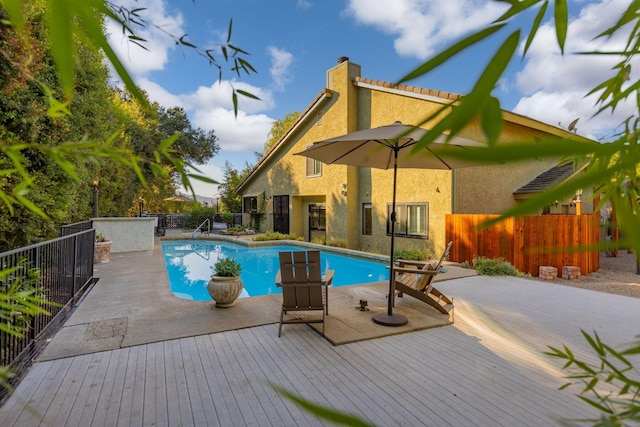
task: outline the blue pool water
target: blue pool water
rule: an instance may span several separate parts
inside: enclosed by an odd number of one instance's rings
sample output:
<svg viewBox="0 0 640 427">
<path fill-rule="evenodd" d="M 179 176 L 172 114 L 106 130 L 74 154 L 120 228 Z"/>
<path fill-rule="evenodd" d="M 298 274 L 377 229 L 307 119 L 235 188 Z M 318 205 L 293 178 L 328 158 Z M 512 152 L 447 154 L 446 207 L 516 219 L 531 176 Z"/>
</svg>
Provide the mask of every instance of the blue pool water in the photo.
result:
<svg viewBox="0 0 640 427">
<path fill-rule="evenodd" d="M 163 241 L 162 247 L 172 292 L 179 298 L 197 300 L 212 300 L 206 288 L 209 279 L 213 272 L 212 267 L 219 257 L 231 257 L 242 265 L 241 276 L 245 288 L 240 297 L 245 297 L 281 293 L 281 289 L 275 285 L 275 275 L 279 268 L 278 251 L 305 250 L 300 247 L 282 245 L 278 246 L 248 247 L 227 242 L 203 241 Z M 389 276 L 385 263 L 364 260 L 321 251 L 322 271 L 334 270 L 333 286 L 337 286 L 388 280 Z"/>
</svg>

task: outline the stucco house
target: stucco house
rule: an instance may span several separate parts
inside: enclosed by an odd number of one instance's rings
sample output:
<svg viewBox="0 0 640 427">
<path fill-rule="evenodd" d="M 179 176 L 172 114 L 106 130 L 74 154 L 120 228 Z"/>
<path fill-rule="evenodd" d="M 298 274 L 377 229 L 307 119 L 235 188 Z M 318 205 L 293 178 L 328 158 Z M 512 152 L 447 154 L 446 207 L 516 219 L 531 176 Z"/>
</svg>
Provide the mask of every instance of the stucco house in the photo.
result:
<svg viewBox="0 0 640 427">
<path fill-rule="evenodd" d="M 317 95 L 291 127 L 259 162 L 236 190 L 243 198 L 243 224 L 257 225 L 261 231 L 271 230 L 303 236 L 307 242 L 319 237 L 344 240 L 348 248 L 389 254 L 388 220 L 392 196 L 392 171 L 343 165 L 328 165 L 294 154 L 302 151 L 312 143 L 358 130 L 372 128 L 400 121 L 404 124 L 419 123 L 443 105 L 455 102 L 460 95 L 404 85 L 397 85 L 361 77 L 361 67 L 342 56 L 336 66 L 328 70 L 326 87 Z M 438 253 L 445 247 L 445 215 L 452 213 L 498 213 L 523 199 L 523 188 L 558 165 L 556 161 L 538 160 L 514 164 L 482 166 L 452 170 L 398 169 L 396 248 L 428 247 Z M 503 110 L 504 124 L 502 138 L 511 142 L 550 135 L 570 138 L 580 138 L 575 133 Z M 479 125 L 475 124 L 463 130 L 460 136 L 471 140 L 484 141 Z M 563 201 L 567 206 L 566 213 L 571 213 L 570 201 Z M 586 205 L 582 211 L 588 214 Z"/>
</svg>

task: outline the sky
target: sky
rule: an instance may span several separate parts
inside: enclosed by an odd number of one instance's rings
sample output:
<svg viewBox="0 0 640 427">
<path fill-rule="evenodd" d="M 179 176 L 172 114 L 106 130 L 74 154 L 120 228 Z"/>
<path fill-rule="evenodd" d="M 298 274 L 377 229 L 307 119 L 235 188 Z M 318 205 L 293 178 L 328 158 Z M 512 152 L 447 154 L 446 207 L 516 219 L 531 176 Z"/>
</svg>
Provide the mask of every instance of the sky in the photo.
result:
<svg viewBox="0 0 640 427">
<path fill-rule="evenodd" d="M 326 71 L 336 65 L 339 57 L 346 56 L 361 67 L 362 77 L 394 83 L 439 51 L 494 20 L 507 9 L 504 2 L 472 0 L 115 0 L 116 4 L 145 9 L 139 12 L 150 25 L 136 34 L 146 39 L 146 51 L 126 41 L 119 27 L 109 26 L 110 41 L 138 86 L 147 92 L 150 100 L 168 108 L 178 106 L 185 109 L 193 126 L 214 131 L 220 147 L 219 153 L 207 164 L 198 166 L 200 172 L 221 182 L 226 161 L 239 170 L 258 161 L 255 152 L 262 152 L 273 122 L 295 111 L 302 112 L 326 85 Z M 586 95 L 597 85 L 612 76 L 612 68 L 620 59 L 576 54 L 580 52 L 607 49 L 622 49 L 626 40 L 623 36 L 603 39 L 595 37 L 617 21 L 629 0 L 569 1 L 570 22 L 564 56 L 560 54 L 549 12 L 524 60 L 520 54 L 512 61 L 494 93 L 504 109 L 564 128 L 578 118 L 577 134 L 601 140 L 611 136 L 623 119 L 632 114 L 633 105 L 621 105 L 613 115 L 609 112 L 594 117 L 596 98 Z M 491 56 L 507 35 L 519 27 L 527 35 L 537 9 L 508 24 L 507 29 L 426 75 L 406 84 L 461 94 L 469 92 Z M 238 76 L 224 67 L 221 80 L 217 69 L 191 49 L 177 45 L 168 33 L 178 38 L 186 34 L 186 40 L 203 49 L 214 49 L 214 55 L 222 59 L 218 46 L 226 40 L 230 19 L 233 23 L 231 43 L 249 53 L 246 58 L 256 70 L 256 74 Z M 238 116 L 234 117 L 231 88 L 244 90 L 258 96 L 260 101 L 240 97 Z M 216 198 L 217 186 L 194 182 L 195 194 Z"/>
</svg>

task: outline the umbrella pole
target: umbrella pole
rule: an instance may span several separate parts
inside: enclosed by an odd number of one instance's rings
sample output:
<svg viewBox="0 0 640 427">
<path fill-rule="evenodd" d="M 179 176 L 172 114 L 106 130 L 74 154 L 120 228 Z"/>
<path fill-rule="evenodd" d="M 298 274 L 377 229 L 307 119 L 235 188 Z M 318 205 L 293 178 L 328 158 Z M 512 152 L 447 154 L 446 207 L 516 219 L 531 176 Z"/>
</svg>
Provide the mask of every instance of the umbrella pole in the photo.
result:
<svg viewBox="0 0 640 427">
<path fill-rule="evenodd" d="M 388 306 L 387 313 L 379 313 L 373 316 L 372 319 L 375 323 L 385 326 L 401 326 L 407 324 L 408 320 L 405 316 L 398 314 L 393 314 L 392 309 L 393 309 L 394 275 L 394 245 L 395 233 L 396 211 L 396 194 L 397 172 L 397 160 L 399 148 L 396 141 L 393 147 L 394 153 L 393 186 L 391 222 L 391 239 L 389 277 L 389 292 L 387 297 L 388 301 Z"/>
</svg>

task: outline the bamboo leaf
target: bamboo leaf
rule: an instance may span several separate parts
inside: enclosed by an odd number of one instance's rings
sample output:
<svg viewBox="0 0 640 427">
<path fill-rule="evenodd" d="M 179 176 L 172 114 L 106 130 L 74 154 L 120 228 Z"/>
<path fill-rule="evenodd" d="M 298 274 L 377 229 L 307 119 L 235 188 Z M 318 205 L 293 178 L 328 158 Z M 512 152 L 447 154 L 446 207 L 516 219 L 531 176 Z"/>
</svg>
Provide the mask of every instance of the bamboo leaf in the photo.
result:
<svg viewBox="0 0 640 427">
<path fill-rule="evenodd" d="M 310 413 L 311 413 L 324 420 L 329 421 L 335 424 L 358 427 L 372 427 L 372 426 L 360 418 L 334 410 L 330 408 L 313 403 L 298 396 L 272 383 L 271 386 L 274 390 Z"/>
<path fill-rule="evenodd" d="M 243 90 L 237 89 L 237 93 L 248 98 L 254 99 L 256 100 L 260 100 L 260 98 L 253 94 L 249 92 Z"/>
<path fill-rule="evenodd" d="M 476 44 L 495 33 L 504 27 L 507 24 L 498 24 L 479 31 L 449 47 L 439 54 L 429 60 L 400 79 L 397 83 L 401 83 L 415 79 L 438 67 L 462 51 Z"/>
<path fill-rule="evenodd" d="M 73 39 L 72 30 L 74 26 L 70 25 L 73 21 L 73 16 L 68 7 L 68 2 L 64 0 L 50 0 L 47 18 L 47 24 L 51 41 L 51 52 L 58 71 L 58 78 L 60 79 L 66 97 L 70 97 L 72 92 L 75 61 L 75 47 L 73 43 Z"/>
<path fill-rule="evenodd" d="M 562 53 L 564 54 L 564 50 L 566 39 L 568 24 L 568 8 L 566 0 L 555 0 L 555 24 L 557 40 Z"/>
<path fill-rule="evenodd" d="M 503 121 L 502 118 L 502 111 L 500 107 L 500 103 L 498 99 L 494 97 L 490 97 L 481 112 L 481 127 L 488 140 L 489 146 L 495 146 L 501 133 Z"/>
<path fill-rule="evenodd" d="M 24 22 L 21 5 L 22 0 L 3 0 L 2 5 L 7 14 L 12 25 L 20 32 L 24 30 Z"/>
<path fill-rule="evenodd" d="M 525 45 L 523 52 L 523 57 L 525 56 L 538 31 L 540 24 L 546 13 L 548 6 L 548 1 L 545 1 L 538 12 L 535 18 L 528 36 Z"/>
</svg>

